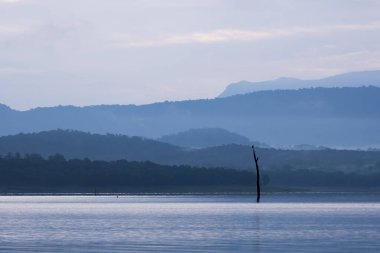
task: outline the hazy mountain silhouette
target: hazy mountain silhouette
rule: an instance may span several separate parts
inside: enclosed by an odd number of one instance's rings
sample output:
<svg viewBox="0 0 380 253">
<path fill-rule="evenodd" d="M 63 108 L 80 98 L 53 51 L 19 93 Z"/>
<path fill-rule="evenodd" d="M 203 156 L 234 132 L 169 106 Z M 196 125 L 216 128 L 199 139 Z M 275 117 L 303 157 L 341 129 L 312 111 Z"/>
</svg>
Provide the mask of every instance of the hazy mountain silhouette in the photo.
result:
<svg viewBox="0 0 380 253">
<path fill-rule="evenodd" d="M 304 144 L 331 146 L 361 146 L 378 145 L 380 141 L 380 87 L 360 87 L 358 88 L 314 88 L 297 90 L 263 91 L 223 98 L 187 101 L 157 103 L 139 106 L 131 105 L 105 105 L 81 107 L 65 106 L 32 109 L 27 111 L 10 110 L 3 106 L 0 112 L 0 135 L 45 131 L 55 129 L 71 129 L 94 133 L 100 133 L 125 134 L 131 136 L 142 136 L 150 138 L 158 138 L 162 136 L 183 131 L 194 128 L 223 128 L 227 130 L 270 145 L 277 144 L 287 145 Z"/>
<path fill-rule="evenodd" d="M 249 170 L 253 169 L 252 152 L 250 145 L 226 145 L 201 149 L 184 149 L 172 145 L 138 137 L 132 137 L 117 135 L 103 135 L 72 131 L 55 130 L 46 132 L 0 137 L 0 155 L 5 156 L 10 152 L 14 154 L 18 153 L 22 155 L 29 154 L 40 154 L 46 158 L 57 153 L 64 155 L 67 159 L 84 159 L 112 161 L 123 159 L 130 161 L 149 161 L 164 165 L 187 165 L 201 167 L 216 167 Z M 380 168 L 380 151 L 356 151 L 334 150 L 329 149 L 300 151 L 290 150 L 281 150 L 262 148 L 257 148 L 263 170 L 303 170 L 307 169 L 323 171 L 336 171 L 369 173 L 378 172 Z"/>
<path fill-rule="evenodd" d="M 174 134 L 162 136 L 162 137 L 158 139 L 159 141 L 172 144 L 178 146 L 189 148 L 201 148 L 231 144 L 251 145 L 253 142 L 244 136 L 231 132 L 221 128 L 201 128 L 199 129 L 192 129 Z M 268 146 L 263 143 L 254 142 L 255 146 Z"/>
<path fill-rule="evenodd" d="M 228 85 L 226 89 L 218 97 L 225 97 L 234 95 L 250 93 L 252 92 L 266 90 L 274 90 L 295 89 L 317 87 L 352 87 L 369 86 L 367 85 L 376 86 L 380 86 L 380 71 L 363 71 L 361 72 L 354 72 L 346 73 L 325 78 L 321 79 L 313 80 L 302 80 L 294 78 L 289 78 L 285 77 L 274 80 L 264 81 L 260 82 L 256 82 L 242 81 Z"/>
</svg>

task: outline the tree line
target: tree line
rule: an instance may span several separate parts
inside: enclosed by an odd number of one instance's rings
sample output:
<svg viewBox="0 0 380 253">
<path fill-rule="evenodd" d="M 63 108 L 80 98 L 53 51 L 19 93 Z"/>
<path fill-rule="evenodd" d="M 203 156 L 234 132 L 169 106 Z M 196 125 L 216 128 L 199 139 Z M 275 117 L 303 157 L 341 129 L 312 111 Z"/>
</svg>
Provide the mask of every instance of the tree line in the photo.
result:
<svg viewBox="0 0 380 253">
<path fill-rule="evenodd" d="M 108 161 L 95 161 L 87 159 L 73 159 L 67 160 L 64 156 L 57 154 L 44 159 L 41 155 L 35 154 L 21 155 L 17 153 L 13 154 L 10 153 L 0 157 L 0 191 L 5 192 L 39 191 L 56 190 L 67 192 L 78 190 L 92 191 L 96 189 L 107 189 L 104 191 L 131 191 L 138 192 L 148 188 L 158 192 L 164 189 L 180 187 L 186 187 L 190 191 L 196 187 L 208 187 L 208 189 L 223 189 L 227 191 L 232 188 L 241 191 L 254 191 L 256 178 L 254 171 L 241 171 L 219 168 L 211 168 L 184 166 L 172 166 L 156 164 L 148 161 L 142 162 L 131 162 L 126 160 Z M 275 187 L 302 188 L 306 189 L 314 187 L 361 187 L 374 189 L 380 187 L 380 173 L 364 174 L 320 171 L 314 170 L 283 168 L 276 170 L 264 170 L 262 183 L 264 191 Z"/>
<path fill-rule="evenodd" d="M 125 160 L 109 161 L 94 161 L 87 159 L 74 159 L 66 160 L 63 155 L 57 154 L 44 159 L 41 155 L 35 154 L 28 154 L 24 156 L 17 154 L 8 154 L 0 158 L 0 187 L 4 188 L 21 187 L 45 187 L 65 189 L 70 190 L 70 188 L 85 187 L 91 189 L 105 187 L 111 187 L 115 188 L 120 187 L 154 187 L 152 188 L 183 186 L 222 186 L 231 185 L 250 186 L 256 177 L 253 173 L 246 171 L 239 171 L 220 168 L 199 168 L 187 166 L 173 166 L 159 165 L 148 161 L 142 162 L 130 162 Z"/>
</svg>

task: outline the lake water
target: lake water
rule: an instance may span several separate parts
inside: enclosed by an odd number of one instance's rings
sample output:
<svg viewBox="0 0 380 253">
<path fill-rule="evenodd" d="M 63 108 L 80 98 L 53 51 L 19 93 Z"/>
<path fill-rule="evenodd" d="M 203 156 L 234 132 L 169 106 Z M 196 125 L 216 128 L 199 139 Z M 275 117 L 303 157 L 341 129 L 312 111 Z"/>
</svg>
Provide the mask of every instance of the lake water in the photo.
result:
<svg viewBox="0 0 380 253">
<path fill-rule="evenodd" d="M 5 252 L 221 252 L 380 252 L 380 194 L 335 194 L 323 193 L 317 194 L 268 194 L 262 196 L 262 204 L 255 203 L 255 196 L 244 195 L 208 196 L 120 196 L 45 196 L 0 196 L 0 251 Z"/>
</svg>

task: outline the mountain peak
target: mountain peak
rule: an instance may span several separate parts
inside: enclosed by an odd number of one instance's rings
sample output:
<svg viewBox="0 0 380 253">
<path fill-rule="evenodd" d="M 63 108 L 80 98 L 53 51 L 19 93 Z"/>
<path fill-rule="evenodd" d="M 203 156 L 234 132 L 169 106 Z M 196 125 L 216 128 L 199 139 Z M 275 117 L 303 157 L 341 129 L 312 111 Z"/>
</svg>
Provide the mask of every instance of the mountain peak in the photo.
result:
<svg viewBox="0 0 380 253">
<path fill-rule="evenodd" d="M 190 148 L 202 148 L 216 146 L 231 144 L 235 144 L 250 145 L 251 141 L 246 137 L 229 131 L 222 128 L 198 128 L 196 129 L 190 129 L 186 131 L 180 132 L 176 134 L 162 136 L 159 140 L 160 141 L 179 146 Z"/>
<path fill-rule="evenodd" d="M 0 102 L 0 111 L 11 111 L 12 109 L 8 106 L 4 104 L 1 104 Z"/>
</svg>

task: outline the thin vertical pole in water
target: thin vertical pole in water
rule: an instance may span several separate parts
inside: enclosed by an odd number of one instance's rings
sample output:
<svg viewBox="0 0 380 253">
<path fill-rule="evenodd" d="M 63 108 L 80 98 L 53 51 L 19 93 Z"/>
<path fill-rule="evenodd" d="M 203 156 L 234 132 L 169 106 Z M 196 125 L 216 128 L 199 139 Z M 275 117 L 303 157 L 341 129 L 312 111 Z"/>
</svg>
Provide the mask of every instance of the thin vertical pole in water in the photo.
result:
<svg viewBox="0 0 380 253">
<path fill-rule="evenodd" d="M 256 155 L 254 146 L 252 144 L 253 156 L 255 163 L 256 167 L 257 181 L 256 179 L 257 192 L 257 203 L 261 202 L 260 201 L 260 177 L 258 161 L 259 160 L 257 156 Z"/>
</svg>

